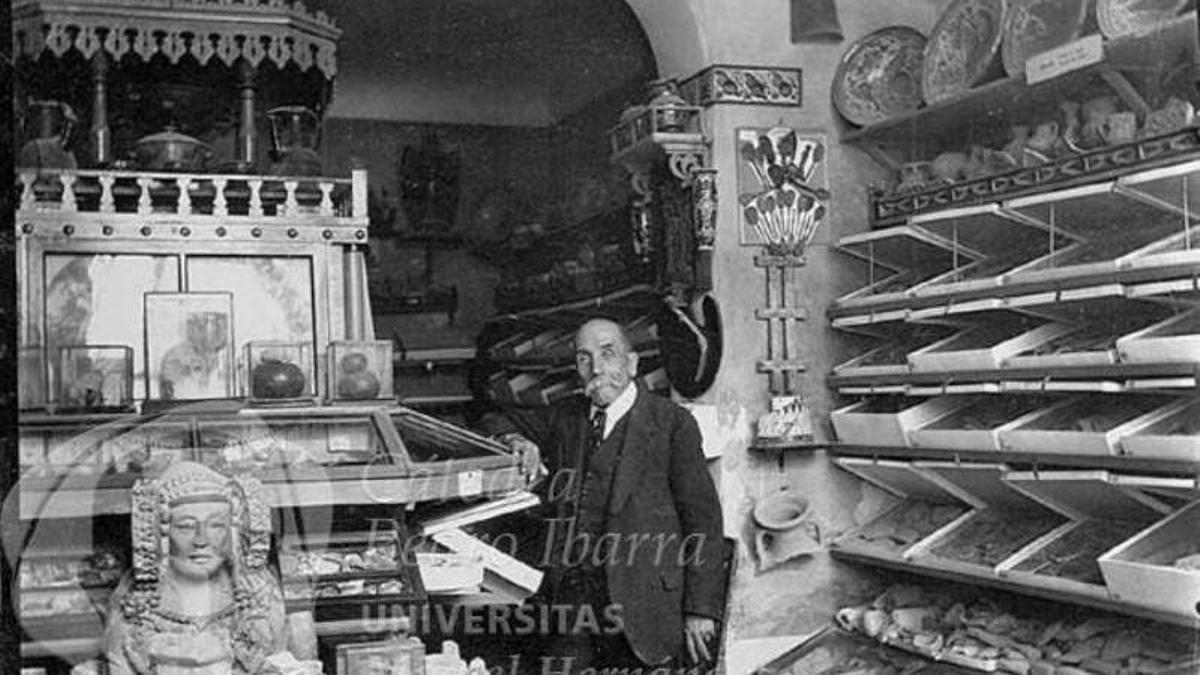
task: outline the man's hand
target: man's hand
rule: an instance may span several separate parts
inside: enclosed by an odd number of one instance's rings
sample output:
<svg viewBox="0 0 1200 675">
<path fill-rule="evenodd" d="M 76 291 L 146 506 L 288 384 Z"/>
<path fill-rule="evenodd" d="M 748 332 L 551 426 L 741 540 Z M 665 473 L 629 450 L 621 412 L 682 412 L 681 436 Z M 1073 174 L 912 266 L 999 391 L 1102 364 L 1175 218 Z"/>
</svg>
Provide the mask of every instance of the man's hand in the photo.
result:
<svg viewBox="0 0 1200 675">
<path fill-rule="evenodd" d="M 713 642 L 716 635 L 716 622 L 710 618 L 694 615 L 685 615 L 685 625 L 684 629 L 686 646 L 693 663 L 698 664 L 712 661 L 709 649 L 709 643 Z M 712 655 L 717 653 L 717 646 L 713 645 Z"/>
<path fill-rule="evenodd" d="M 537 445 L 519 433 L 510 433 L 502 436 L 498 439 L 508 447 L 513 453 L 517 455 L 520 461 L 521 474 L 526 477 L 526 487 L 531 487 L 549 473 L 540 460 L 540 450 Z"/>
</svg>

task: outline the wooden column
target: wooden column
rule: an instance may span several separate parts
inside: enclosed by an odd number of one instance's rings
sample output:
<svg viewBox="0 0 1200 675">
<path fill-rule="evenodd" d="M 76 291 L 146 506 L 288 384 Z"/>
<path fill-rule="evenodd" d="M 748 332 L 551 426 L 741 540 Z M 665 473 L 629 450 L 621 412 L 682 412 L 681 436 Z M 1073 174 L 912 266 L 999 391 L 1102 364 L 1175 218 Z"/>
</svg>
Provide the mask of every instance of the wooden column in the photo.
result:
<svg viewBox="0 0 1200 675">
<path fill-rule="evenodd" d="M 253 165 L 256 159 L 255 104 L 255 72 L 254 67 L 244 59 L 239 62 L 238 73 L 238 81 L 240 100 L 240 114 L 237 138 L 237 159 L 248 167 Z"/>
<path fill-rule="evenodd" d="M 92 78 L 93 90 L 92 121 L 90 129 L 90 136 L 93 152 L 93 160 L 97 166 L 106 166 L 112 161 L 111 142 L 111 130 L 109 126 L 107 112 L 107 78 L 109 65 L 108 54 L 102 49 L 96 52 L 92 59 Z"/>
</svg>

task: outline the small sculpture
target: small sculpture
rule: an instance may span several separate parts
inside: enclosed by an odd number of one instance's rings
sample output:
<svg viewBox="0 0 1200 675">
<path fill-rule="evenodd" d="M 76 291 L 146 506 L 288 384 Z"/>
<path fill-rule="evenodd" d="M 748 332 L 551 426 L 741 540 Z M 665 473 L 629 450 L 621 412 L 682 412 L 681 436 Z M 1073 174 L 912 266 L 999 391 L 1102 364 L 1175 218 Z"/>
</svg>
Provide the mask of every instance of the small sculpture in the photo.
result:
<svg viewBox="0 0 1200 675">
<path fill-rule="evenodd" d="M 1110 115 L 1116 112 L 1117 108 L 1116 98 L 1112 96 L 1101 96 L 1085 101 L 1082 105 L 1082 125 L 1079 136 L 1079 147 L 1085 150 L 1091 150 L 1104 146 L 1106 142 L 1105 129 Z"/>
<path fill-rule="evenodd" d="M 132 490 L 133 568 L 113 593 L 104 648 L 112 675 L 204 675 L 219 673 L 250 674 L 264 672 L 268 657 L 285 649 L 286 635 L 282 593 L 276 577 L 267 565 L 271 524 L 270 512 L 261 495 L 261 484 L 253 478 L 228 478 L 200 464 L 181 460 L 170 465 L 158 478 L 140 480 Z"/>
<path fill-rule="evenodd" d="M 1060 139 L 1058 120 L 1047 120 L 1037 125 L 1025 146 L 1024 161 L 1024 166 L 1035 166 L 1049 162 L 1053 158 Z"/>
<path fill-rule="evenodd" d="M 961 152 L 943 152 L 935 157 L 931 164 L 930 170 L 935 181 L 942 184 L 951 184 L 959 182 L 966 178 L 966 171 L 969 161 L 968 155 Z"/>
<path fill-rule="evenodd" d="M 930 162 L 924 161 L 903 163 L 899 171 L 899 180 L 895 190 L 897 194 L 906 194 L 919 191 L 925 188 L 930 179 Z"/>
<path fill-rule="evenodd" d="M 1079 142 L 1081 131 L 1081 122 L 1080 117 L 1081 105 L 1077 102 L 1069 100 L 1064 100 L 1059 105 L 1062 127 L 1060 138 L 1059 151 L 1060 155 L 1080 152 Z"/>
<path fill-rule="evenodd" d="M 361 352 L 352 352 L 342 357 L 338 364 L 341 372 L 337 381 L 337 393 L 339 398 L 354 400 L 372 399 L 378 396 L 380 391 L 380 383 L 378 378 L 369 368 L 369 359 Z"/>
<path fill-rule="evenodd" d="M 1011 127 L 1012 134 L 1012 138 L 1007 145 L 1003 148 L 1003 152 L 1013 159 L 1014 164 L 1020 165 L 1024 165 L 1025 151 L 1025 147 L 1029 140 L 1030 130 L 1029 125 L 1018 124 Z"/>
</svg>

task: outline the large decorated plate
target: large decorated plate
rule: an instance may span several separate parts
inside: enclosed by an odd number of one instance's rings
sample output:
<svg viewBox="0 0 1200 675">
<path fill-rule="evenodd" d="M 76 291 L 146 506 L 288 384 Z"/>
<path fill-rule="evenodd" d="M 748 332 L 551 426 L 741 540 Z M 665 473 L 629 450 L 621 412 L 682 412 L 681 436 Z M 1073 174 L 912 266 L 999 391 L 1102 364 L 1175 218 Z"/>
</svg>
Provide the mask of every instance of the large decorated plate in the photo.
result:
<svg viewBox="0 0 1200 675">
<path fill-rule="evenodd" d="M 1005 71 L 1010 77 L 1024 73 L 1026 59 L 1074 40 L 1082 35 L 1091 13 L 1092 0 L 1009 0 L 1004 24 L 1002 48 L 1002 58 Z"/>
<path fill-rule="evenodd" d="M 880 29 L 862 38 L 850 46 L 843 55 L 833 81 L 832 99 L 835 107 L 849 121 L 858 125 L 869 125 L 917 109 L 922 103 L 921 85 L 923 53 L 927 39 L 915 29 L 902 26 L 892 26 Z"/>
<path fill-rule="evenodd" d="M 1096 15 L 1100 30 L 1104 36 L 1110 38 L 1150 31 L 1181 13 L 1184 8 L 1195 3 L 1191 0 L 1097 0 Z"/>
<path fill-rule="evenodd" d="M 928 39 L 923 58 L 922 92 L 927 103 L 934 104 L 956 97 L 981 82 L 990 72 L 1000 49 L 1004 17 L 1007 4 L 1006 0 L 955 0 L 940 17 Z"/>
</svg>

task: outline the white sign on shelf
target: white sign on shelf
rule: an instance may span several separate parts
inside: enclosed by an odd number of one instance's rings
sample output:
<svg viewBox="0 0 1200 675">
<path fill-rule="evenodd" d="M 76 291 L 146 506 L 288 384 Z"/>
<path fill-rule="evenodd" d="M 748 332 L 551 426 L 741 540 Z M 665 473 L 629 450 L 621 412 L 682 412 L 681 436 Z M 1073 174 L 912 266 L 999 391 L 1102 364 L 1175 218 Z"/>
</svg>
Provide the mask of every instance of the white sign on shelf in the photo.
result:
<svg viewBox="0 0 1200 675">
<path fill-rule="evenodd" d="M 1025 66 L 1027 83 L 1032 85 L 1098 63 L 1103 60 L 1104 53 L 1101 34 L 1092 34 L 1047 51 L 1028 57 Z"/>
</svg>

